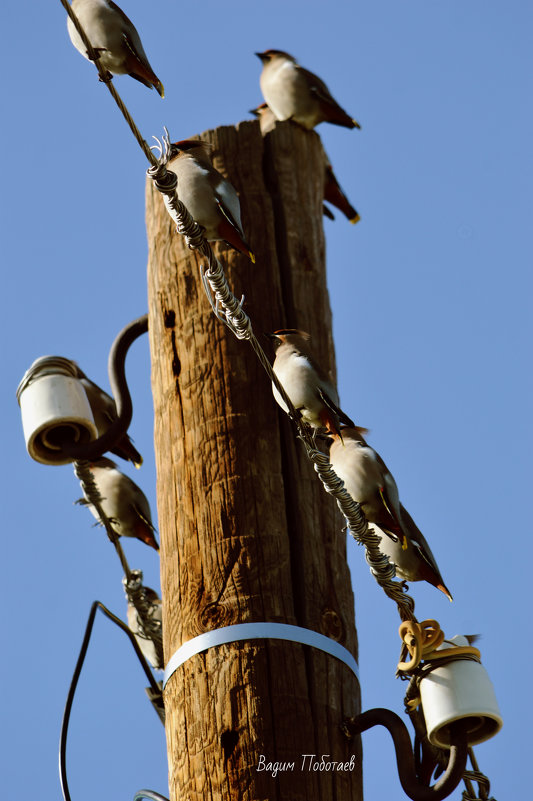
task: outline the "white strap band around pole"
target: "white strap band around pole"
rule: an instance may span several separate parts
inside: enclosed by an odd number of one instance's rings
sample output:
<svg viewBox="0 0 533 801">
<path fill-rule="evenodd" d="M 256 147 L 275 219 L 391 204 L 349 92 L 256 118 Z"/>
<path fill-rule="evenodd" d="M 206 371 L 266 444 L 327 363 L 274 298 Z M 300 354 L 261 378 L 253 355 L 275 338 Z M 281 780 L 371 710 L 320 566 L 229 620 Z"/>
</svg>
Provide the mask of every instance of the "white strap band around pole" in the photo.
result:
<svg viewBox="0 0 533 801">
<path fill-rule="evenodd" d="M 267 623 L 247 623 L 231 625 L 206 632 L 184 643 L 173 655 L 165 668 L 163 686 L 164 687 L 174 672 L 186 661 L 193 656 L 212 647 L 238 641 L 258 639 L 273 639 L 286 640 L 316 648 L 334 656 L 348 666 L 359 681 L 359 674 L 357 662 L 353 656 L 346 648 L 336 641 L 315 631 L 297 626 L 272 622 Z"/>
</svg>

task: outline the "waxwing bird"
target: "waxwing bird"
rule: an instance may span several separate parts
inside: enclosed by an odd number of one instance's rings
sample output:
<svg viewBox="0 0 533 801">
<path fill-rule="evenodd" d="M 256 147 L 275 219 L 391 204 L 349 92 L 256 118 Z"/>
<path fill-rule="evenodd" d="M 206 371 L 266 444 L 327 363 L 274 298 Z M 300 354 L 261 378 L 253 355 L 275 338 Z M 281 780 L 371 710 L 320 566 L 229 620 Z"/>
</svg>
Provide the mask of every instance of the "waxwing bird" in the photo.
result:
<svg viewBox="0 0 533 801">
<path fill-rule="evenodd" d="M 328 159 L 325 169 L 324 190 L 324 200 L 330 203 L 341 211 L 351 223 L 355 224 L 361 219 L 356 210 L 352 207 L 342 190 L 332 168 L 331 164 Z M 266 103 L 262 103 L 257 108 L 249 111 L 259 120 L 261 134 L 264 136 L 274 129 L 277 121 L 275 115 Z M 323 214 L 333 220 L 334 216 L 327 206 L 323 206 Z"/>
<path fill-rule="evenodd" d="M 245 239 L 242 228 L 239 198 L 236 191 L 229 181 L 213 167 L 208 150 L 211 144 L 198 140 L 184 140 L 171 145 L 168 168 L 176 174 L 178 179 L 177 194 L 197 223 L 205 229 L 205 238 L 210 241 L 224 240 L 229 246 L 246 255 L 255 263 L 255 257 Z"/>
<path fill-rule="evenodd" d="M 355 426 L 341 429 L 342 438 L 334 433 L 330 453 L 330 461 L 335 472 L 344 482 L 346 490 L 361 506 L 369 523 L 377 527 L 381 535 L 380 549 L 395 564 L 398 577 L 407 581 L 425 580 L 442 591 L 452 601 L 452 597 L 444 583 L 436 562 L 427 542 L 405 508 L 400 503 L 398 489 L 394 478 L 378 453 L 368 445 L 363 436 L 366 430 Z"/>
<path fill-rule="evenodd" d="M 300 412 L 303 420 L 315 429 L 325 428 L 329 433 L 340 435 L 340 422 L 353 426 L 352 422 L 339 407 L 339 399 L 335 388 L 325 373 L 316 362 L 309 348 L 309 334 L 295 329 L 283 329 L 267 335 L 275 344 L 276 354 L 272 368 L 296 410 Z M 284 411 L 288 411 L 286 405 L 273 383 L 272 388 L 275 399 Z"/>
<path fill-rule="evenodd" d="M 163 669 L 164 665 L 161 663 L 160 656 L 152 639 L 146 636 L 140 617 L 134 605 L 128 600 L 127 618 L 129 627 L 134 634 L 137 642 L 144 656 L 154 669 Z M 144 587 L 145 599 L 149 605 L 149 615 L 152 622 L 158 626 L 160 633 L 162 624 L 162 603 L 159 597 L 155 591 L 148 587 Z"/>
<path fill-rule="evenodd" d="M 250 109 L 250 113 L 254 115 L 259 121 L 261 134 L 264 136 L 275 128 L 277 120 L 273 112 L 269 107 L 266 102 L 264 102 L 254 109 Z"/>
<path fill-rule="evenodd" d="M 334 99 L 324 82 L 314 74 L 298 65 L 294 57 L 283 51 L 270 49 L 256 54 L 264 64 L 260 79 L 260 86 L 266 102 L 278 120 L 291 120 L 310 130 L 323 121 L 349 128 L 360 128 L 360 124 L 350 117 Z"/>
<path fill-rule="evenodd" d="M 335 175 L 331 165 L 328 161 L 325 171 L 324 200 L 330 203 L 341 211 L 348 220 L 353 224 L 357 223 L 360 219 L 358 212 L 352 207 L 346 196 L 343 192 Z"/>
<path fill-rule="evenodd" d="M 102 499 L 101 503 L 103 511 L 110 521 L 117 535 L 136 538 L 155 549 L 160 550 L 154 535 L 155 528 L 152 523 L 148 500 L 140 488 L 127 476 L 121 472 L 112 460 L 101 457 L 90 462 L 89 468 Z M 98 513 L 87 497 L 77 502 L 83 505 L 87 505 L 95 518 L 99 520 Z"/>
<path fill-rule="evenodd" d="M 153 71 L 143 48 L 140 37 L 134 25 L 120 8 L 111 0 L 72 0 L 71 6 L 93 47 L 98 52 L 101 66 L 109 72 L 115 74 L 128 74 L 150 88 L 155 87 L 160 96 L 164 98 L 164 87 Z M 69 16 L 67 23 L 69 35 L 73 45 L 85 58 L 89 58 L 84 44 Z"/>
<path fill-rule="evenodd" d="M 82 383 L 90 405 L 99 436 L 103 435 L 117 418 L 116 404 L 113 398 L 87 377 L 76 363 L 77 377 Z M 143 461 L 142 457 L 136 449 L 127 433 L 109 450 L 116 455 L 125 460 L 130 461 L 137 467 L 141 466 Z"/>
</svg>

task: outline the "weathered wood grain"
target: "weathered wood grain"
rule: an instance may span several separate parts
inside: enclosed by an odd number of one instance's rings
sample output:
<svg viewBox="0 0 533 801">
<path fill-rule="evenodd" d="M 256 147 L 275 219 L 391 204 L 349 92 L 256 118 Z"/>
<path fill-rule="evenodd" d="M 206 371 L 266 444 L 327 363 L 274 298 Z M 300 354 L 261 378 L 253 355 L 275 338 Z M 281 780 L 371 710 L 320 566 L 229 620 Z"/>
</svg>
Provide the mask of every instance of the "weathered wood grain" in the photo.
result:
<svg viewBox="0 0 533 801">
<path fill-rule="evenodd" d="M 165 660 L 184 642 L 205 631 L 241 622 L 275 621 L 308 627 L 339 641 L 356 656 L 356 637 L 352 595 L 341 519 L 332 500 L 323 490 L 287 420 L 273 399 L 269 380 L 248 343 L 239 341 L 213 316 L 200 280 L 198 259 L 176 232 L 156 190 L 147 182 L 148 272 L 163 605 Z M 339 731 L 342 718 L 359 712 L 359 687 L 348 667 L 320 651 L 289 642 L 257 641 L 215 647 L 188 660 L 170 679 L 165 694 L 171 801 L 286 799 L 295 801 L 361 798 L 360 752 L 353 772 L 301 770 L 302 754 L 330 754 L 329 760 L 348 761 L 354 750 Z M 256 120 L 200 134 L 214 145 L 214 164 L 240 192 L 244 232 L 257 258 L 257 265 L 219 243 L 215 247 L 235 295 L 246 294 L 245 306 L 257 336 L 284 327 L 298 327 L 311 333 L 318 358 L 335 373 L 322 224 L 323 152 L 319 136 L 284 122 L 263 140 Z M 295 762 L 294 770 L 273 775 L 257 769 L 262 754 L 267 762 Z"/>
</svg>

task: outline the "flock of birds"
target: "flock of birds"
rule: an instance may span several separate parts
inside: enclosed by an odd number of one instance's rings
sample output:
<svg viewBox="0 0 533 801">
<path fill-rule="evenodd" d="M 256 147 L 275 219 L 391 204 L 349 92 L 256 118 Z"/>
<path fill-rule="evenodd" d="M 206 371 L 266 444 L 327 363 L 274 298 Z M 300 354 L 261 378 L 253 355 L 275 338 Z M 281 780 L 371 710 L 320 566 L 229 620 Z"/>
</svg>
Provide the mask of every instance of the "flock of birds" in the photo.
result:
<svg viewBox="0 0 533 801">
<path fill-rule="evenodd" d="M 427 581 L 453 599 L 443 580 L 429 545 L 400 501 L 396 482 L 380 456 L 364 439 L 365 429 L 356 426 L 340 408 L 336 389 L 313 356 L 307 333 L 294 329 L 284 329 L 270 334 L 276 349 L 273 369 L 302 420 L 317 434 L 326 436 L 330 444 L 330 462 L 352 498 L 360 504 L 368 521 L 381 537 L 381 549 L 395 565 L 397 577 L 405 581 Z M 209 151 L 210 145 L 196 138 L 172 144 L 168 168 L 177 174 L 179 198 L 202 227 L 207 241 L 221 241 L 256 261 L 242 228 L 239 199 L 231 183 L 212 166 Z M 260 83 L 265 102 L 252 112 L 258 117 L 263 135 L 271 131 L 278 121 L 289 120 L 310 131 L 323 121 L 352 129 L 361 127 L 336 101 L 322 80 L 298 64 L 292 56 L 280 50 L 267 50 L 257 54 L 263 65 Z M 103 69 L 112 74 L 127 74 L 164 96 L 163 86 L 151 67 L 135 26 L 112 0 L 73 0 L 71 6 L 89 39 Z M 92 463 L 91 470 L 103 500 L 103 509 L 119 536 L 135 537 L 158 550 L 148 502 L 142 490 L 108 458 L 102 457 Z M 79 370 L 79 377 L 85 387 L 99 433 L 103 434 L 116 417 L 115 401 Z M 342 192 L 328 160 L 324 178 L 324 199 L 339 208 L 352 223 L 360 217 Z M 143 461 L 126 434 L 112 452 L 138 466 Z M 80 36 L 69 17 L 68 29 L 72 44 L 88 59 L 88 54 Z M 273 385 L 274 398 L 287 411 L 282 398 Z M 81 500 L 98 517 L 89 500 Z"/>
</svg>

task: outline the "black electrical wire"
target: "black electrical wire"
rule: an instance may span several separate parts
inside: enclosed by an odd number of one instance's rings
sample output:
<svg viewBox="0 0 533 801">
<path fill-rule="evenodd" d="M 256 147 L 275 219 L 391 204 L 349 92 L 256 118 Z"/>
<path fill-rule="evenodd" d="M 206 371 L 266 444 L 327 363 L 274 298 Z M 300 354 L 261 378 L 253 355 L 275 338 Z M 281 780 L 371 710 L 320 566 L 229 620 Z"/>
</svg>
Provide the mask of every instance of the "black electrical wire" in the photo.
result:
<svg viewBox="0 0 533 801">
<path fill-rule="evenodd" d="M 144 801 L 144 799 L 148 799 L 150 801 L 169 801 L 166 797 L 154 791 L 144 789 L 139 791 L 138 791 L 134 797 L 133 801 Z"/>
<path fill-rule="evenodd" d="M 99 601 L 94 601 L 91 608 L 82 644 L 71 682 L 64 710 L 61 729 L 59 748 L 59 767 L 61 787 L 64 801 L 72 801 L 69 790 L 66 769 L 66 748 L 69 722 L 73 702 L 77 686 L 89 644 L 96 613 L 99 608 L 112 621 L 127 634 L 154 693 L 161 695 L 161 688 L 155 680 L 144 656 L 141 651 L 133 633 L 126 624 L 109 610 Z M 155 801 L 161 801 L 162 795 Z"/>
</svg>

